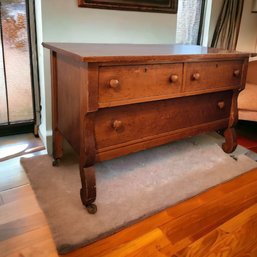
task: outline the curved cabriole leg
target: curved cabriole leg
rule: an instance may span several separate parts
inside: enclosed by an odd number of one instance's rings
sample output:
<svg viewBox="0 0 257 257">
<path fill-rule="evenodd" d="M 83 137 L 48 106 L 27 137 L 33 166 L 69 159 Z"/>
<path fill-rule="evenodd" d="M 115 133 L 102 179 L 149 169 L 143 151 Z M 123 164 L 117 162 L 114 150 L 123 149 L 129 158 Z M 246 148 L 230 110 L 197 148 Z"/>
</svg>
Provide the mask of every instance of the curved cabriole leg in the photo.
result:
<svg viewBox="0 0 257 257">
<path fill-rule="evenodd" d="M 94 113 L 89 113 L 84 117 L 83 136 L 81 141 L 80 156 L 80 174 L 82 187 L 80 192 L 81 200 L 83 204 L 87 209 L 88 213 L 93 214 L 97 212 L 97 208 L 94 202 L 96 198 L 96 185 L 95 170 L 94 166 L 96 158 L 95 138 L 94 135 Z"/>
<path fill-rule="evenodd" d="M 222 144 L 222 148 L 224 152 L 229 153 L 233 152 L 236 149 L 237 145 L 237 140 L 236 133 L 234 128 L 227 128 L 224 133 L 225 141 L 226 142 Z"/>
<path fill-rule="evenodd" d="M 96 205 L 92 203 L 95 201 L 96 197 L 96 187 L 95 170 L 93 166 L 90 167 L 80 167 L 80 172 L 82 187 L 80 191 L 81 200 L 83 204 L 87 209 L 87 211 L 91 214 L 92 214 L 96 213 L 97 209 Z"/>
</svg>

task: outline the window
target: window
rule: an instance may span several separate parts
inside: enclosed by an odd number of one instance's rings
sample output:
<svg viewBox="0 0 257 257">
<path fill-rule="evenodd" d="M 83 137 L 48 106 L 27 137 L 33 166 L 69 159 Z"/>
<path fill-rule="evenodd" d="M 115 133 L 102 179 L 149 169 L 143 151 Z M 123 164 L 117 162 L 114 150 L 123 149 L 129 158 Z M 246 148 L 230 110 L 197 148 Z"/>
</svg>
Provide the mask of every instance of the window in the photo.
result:
<svg viewBox="0 0 257 257">
<path fill-rule="evenodd" d="M 26 0 L 0 0 L 0 36 L 0 104 L 0 135 L 16 133 L 22 133 L 23 127 L 27 131 L 33 131 L 35 119 L 33 83 L 34 75 L 32 70 L 33 66 L 32 49 L 35 45 L 35 39 L 32 44 L 30 24 L 34 22 L 30 20 L 31 8 L 29 8 L 30 1 Z M 19 132 L 17 128 L 22 128 Z"/>
<path fill-rule="evenodd" d="M 201 32 L 201 27 L 205 2 L 204 0 L 179 0 L 178 7 L 177 20 L 176 43 L 185 44 L 200 44 Z"/>
</svg>

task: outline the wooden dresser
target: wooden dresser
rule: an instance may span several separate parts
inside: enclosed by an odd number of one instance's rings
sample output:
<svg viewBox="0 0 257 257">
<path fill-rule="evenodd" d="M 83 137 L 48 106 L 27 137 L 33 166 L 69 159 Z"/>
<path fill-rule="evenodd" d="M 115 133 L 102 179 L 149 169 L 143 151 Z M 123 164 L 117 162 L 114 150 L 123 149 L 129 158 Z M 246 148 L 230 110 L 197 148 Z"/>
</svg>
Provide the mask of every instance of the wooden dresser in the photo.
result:
<svg viewBox="0 0 257 257">
<path fill-rule="evenodd" d="M 224 130 L 225 142 L 222 149 L 228 153 L 233 151 L 237 145 L 234 127 L 237 121 L 237 98 L 240 91 L 244 88 L 249 54 L 186 45 L 139 45 L 43 43 L 44 47 L 51 49 L 52 91 L 53 153 L 54 160 L 53 165 L 57 165 L 63 153 L 62 148 L 62 141 L 64 137 L 79 155 L 80 163 L 80 172 L 82 187 L 80 192 L 82 201 L 89 213 L 96 213 L 96 207 L 94 203 L 96 196 L 96 187 L 94 167 L 95 162 L 106 160 L 208 131 Z"/>
</svg>

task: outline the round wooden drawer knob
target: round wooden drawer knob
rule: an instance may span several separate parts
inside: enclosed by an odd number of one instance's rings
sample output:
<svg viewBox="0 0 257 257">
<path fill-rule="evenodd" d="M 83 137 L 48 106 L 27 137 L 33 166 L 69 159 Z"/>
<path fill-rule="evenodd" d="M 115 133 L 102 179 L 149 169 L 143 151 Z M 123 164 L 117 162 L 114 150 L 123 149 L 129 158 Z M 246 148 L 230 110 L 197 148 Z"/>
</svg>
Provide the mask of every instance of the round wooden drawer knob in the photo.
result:
<svg viewBox="0 0 257 257">
<path fill-rule="evenodd" d="M 240 70 L 234 70 L 233 74 L 235 77 L 239 77 L 240 75 Z"/>
<path fill-rule="evenodd" d="M 123 125 L 122 121 L 118 120 L 115 120 L 112 125 L 113 129 L 117 131 L 117 130 L 121 129 Z"/>
<path fill-rule="evenodd" d="M 192 79 L 195 80 L 199 80 L 200 78 L 200 74 L 199 73 L 195 73 L 192 75 Z"/>
<path fill-rule="evenodd" d="M 119 84 L 120 86 L 119 80 L 115 79 L 111 79 L 113 80 L 110 80 L 109 85 L 110 87 L 115 89 L 115 88 L 119 87 Z"/>
<path fill-rule="evenodd" d="M 224 109 L 225 105 L 225 102 L 223 101 L 219 101 L 217 105 L 218 105 L 219 109 Z"/>
<path fill-rule="evenodd" d="M 170 82 L 174 83 L 178 81 L 178 75 L 174 74 L 170 76 Z"/>
</svg>

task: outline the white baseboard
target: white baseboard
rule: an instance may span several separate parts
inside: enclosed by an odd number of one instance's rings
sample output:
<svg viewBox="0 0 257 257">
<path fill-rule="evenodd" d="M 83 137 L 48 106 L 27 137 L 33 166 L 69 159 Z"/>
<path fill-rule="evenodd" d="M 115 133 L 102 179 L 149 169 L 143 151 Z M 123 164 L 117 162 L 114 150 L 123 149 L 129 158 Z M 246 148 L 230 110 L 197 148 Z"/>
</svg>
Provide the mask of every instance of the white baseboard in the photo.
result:
<svg viewBox="0 0 257 257">
<path fill-rule="evenodd" d="M 43 143 L 46 149 L 48 154 L 51 155 L 52 153 L 52 131 L 50 130 L 46 130 L 41 128 L 43 127 L 39 126 L 39 136 Z"/>
</svg>

